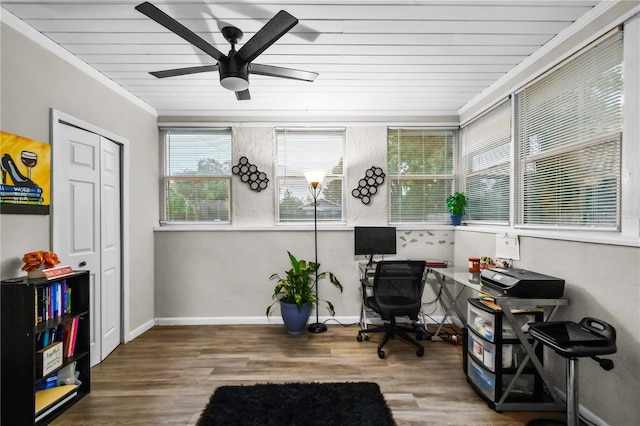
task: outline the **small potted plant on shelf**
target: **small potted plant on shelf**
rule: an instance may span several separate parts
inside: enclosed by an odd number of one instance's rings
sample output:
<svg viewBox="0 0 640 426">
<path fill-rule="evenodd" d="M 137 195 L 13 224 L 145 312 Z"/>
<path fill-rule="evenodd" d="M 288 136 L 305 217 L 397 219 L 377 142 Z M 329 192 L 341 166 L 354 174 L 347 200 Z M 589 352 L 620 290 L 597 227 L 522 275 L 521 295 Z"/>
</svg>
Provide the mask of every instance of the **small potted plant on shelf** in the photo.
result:
<svg viewBox="0 0 640 426">
<path fill-rule="evenodd" d="M 448 197 L 447 196 L 446 202 L 450 215 L 451 222 L 453 226 L 461 225 L 462 217 L 465 213 L 466 206 L 468 200 L 466 196 L 463 192 L 456 192 Z"/>
<path fill-rule="evenodd" d="M 22 270 L 27 272 L 29 278 L 35 278 L 44 277 L 43 269 L 52 268 L 60 263 L 59 259 L 56 253 L 48 251 L 35 251 L 24 254 L 23 259 L 24 265 L 22 266 Z"/>
<path fill-rule="evenodd" d="M 285 272 L 284 278 L 277 273 L 271 274 L 270 280 L 277 279 L 272 298 L 275 300 L 266 308 L 266 316 L 270 315 L 275 304 L 279 302 L 283 320 L 290 334 L 301 334 L 304 330 L 313 304 L 316 300 L 316 295 L 314 291 L 315 275 L 320 266 L 318 263 L 299 260 L 289 252 L 287 252 L 292 267 Z M 333 273 L 325 271 L 318 273 L 318 280 L 323 277 L 328 276 L 331 283 L 342 292 L 343 288 L 340 282 Z M 329 301 L 324 300 L 331 314 L 335 315 L 334 305 Z"/>
</svg>

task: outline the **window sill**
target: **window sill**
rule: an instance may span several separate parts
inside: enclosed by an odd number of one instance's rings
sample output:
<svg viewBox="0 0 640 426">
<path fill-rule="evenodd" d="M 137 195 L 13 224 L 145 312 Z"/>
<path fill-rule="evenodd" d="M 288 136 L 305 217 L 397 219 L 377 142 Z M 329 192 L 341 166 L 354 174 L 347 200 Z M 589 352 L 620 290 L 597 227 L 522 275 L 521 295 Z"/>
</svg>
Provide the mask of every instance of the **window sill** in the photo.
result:
<svg viewBox="0 0 640 426">
<path fill-rule="evenodd" d="M 624 236 L 616 232 L 562 231 L 512 228 L 507 226 L 464 225 L 456 227 L 456 231 L 469 232 L 480 232 L 498 234 L 505 234 L 529 237 L 559 240 L 611 245 L 635 247 L 640 247 L 640 237 L 630 236 Z"/>
<path fill-rule="evenodd" d="M 222 224 L 218 225 L 210 224 L 204 224 L 200 225 L 194 224 L 189 224 L 181 225 L 177 224 L 158 226 L 154 226 L 154 232 L 205 232 L 218 231 L 222 232 L 235 231 L 239 232 L 248 231 L 313 231 L 314 227 L 313 223 L 307 224 L 282 224 L 267 226 L 257 226 L 247 225 L 241 226 L 229 224 Z M 398 231 L 409 230 L 415 231 L 424 230 L 453 230 L 458 227 L 445 224 L 417 224 L 413 225 L 405 224 L 389 224 L 388 226 L 395 226 Z M 349 226 L 343 223 L 323 224 L 318 223 L 318 231 L 353 231 L 354 226 Z M 373 226 L 387 226 L 385 223 L 381 225 L 370 225 Z"/>
</svg>

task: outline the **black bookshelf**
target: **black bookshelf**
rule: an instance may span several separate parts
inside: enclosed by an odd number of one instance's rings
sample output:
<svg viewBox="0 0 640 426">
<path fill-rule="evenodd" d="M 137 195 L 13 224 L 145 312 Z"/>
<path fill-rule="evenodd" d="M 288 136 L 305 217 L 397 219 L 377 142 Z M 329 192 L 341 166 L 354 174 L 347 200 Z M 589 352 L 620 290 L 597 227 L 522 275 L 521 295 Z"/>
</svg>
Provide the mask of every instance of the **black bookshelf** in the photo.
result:
<svg viewBox="0 0 640 426">
<path fill-rule="evenodd" d="M 47 424 L 69 407 L 90 392 L 91 383 L 90 372 L 90 327 L 89 304 L 90 283 L 88 271 L 79 271 L 67 276 L 50 280 L 45 278 L 29 279 L 25 277 L 13 279 L 3 280 L 0 285 L 1 321 L 0 325 L 1 345 L 1 401 L 2 405 L 1 424 L 30 425 L 42 425 Z M 69 325 L 76 319 L 77 331 L 73 356 L 63 356 L 62 364 L 40 378 L 37 374 L 36 340 L 39 334 Z M 36 387 L 75 361 L 81 384 L 72 392 L 56 400 L 36 414 Z M 50 318 L 43 318 L 39 323 L 37 317 L 38 291 L 64 281 L 70 290 L 70 312 L 59 314 Z"/>
</svg>

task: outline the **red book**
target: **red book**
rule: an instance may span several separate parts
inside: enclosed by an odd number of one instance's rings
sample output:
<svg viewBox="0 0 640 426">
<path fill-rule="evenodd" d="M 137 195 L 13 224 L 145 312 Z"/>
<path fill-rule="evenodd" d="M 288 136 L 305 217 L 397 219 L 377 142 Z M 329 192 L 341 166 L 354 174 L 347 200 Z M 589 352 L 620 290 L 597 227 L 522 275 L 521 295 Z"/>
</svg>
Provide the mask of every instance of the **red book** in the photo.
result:
<svg viewBox="0 0 640 426">
<path fill-rule="evenodd" d="M 71 336 L 70 341 L 70 353 L 69 357 L 74 355 L 77 333 L 79 317 L 75 317 L 72 322 Z"/>
</svg>

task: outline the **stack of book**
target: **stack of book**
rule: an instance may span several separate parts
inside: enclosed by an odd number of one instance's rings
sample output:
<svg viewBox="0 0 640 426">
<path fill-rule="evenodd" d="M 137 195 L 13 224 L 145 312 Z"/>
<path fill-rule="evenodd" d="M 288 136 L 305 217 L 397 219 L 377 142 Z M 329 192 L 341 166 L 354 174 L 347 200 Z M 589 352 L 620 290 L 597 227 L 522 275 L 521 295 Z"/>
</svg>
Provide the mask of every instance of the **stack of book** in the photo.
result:
<svg viewBox="0 0 640 426">
<path fill-rule="evenodd" d="M 0 197 L 3 203 L 40 205 L 43 201 L 42 196 L 42 188 L 36 187 L 25 187 L 0 184 Z"/>
</svg>

